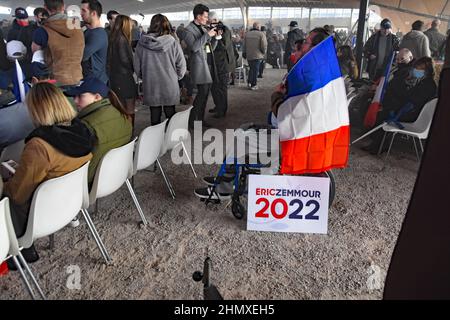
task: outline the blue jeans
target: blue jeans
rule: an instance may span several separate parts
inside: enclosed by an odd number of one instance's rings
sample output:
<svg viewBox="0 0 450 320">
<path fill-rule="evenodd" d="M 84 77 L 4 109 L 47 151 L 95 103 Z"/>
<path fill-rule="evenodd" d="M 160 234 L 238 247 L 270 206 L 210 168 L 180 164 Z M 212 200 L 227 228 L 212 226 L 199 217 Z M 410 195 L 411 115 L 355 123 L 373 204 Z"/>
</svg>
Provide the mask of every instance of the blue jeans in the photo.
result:
<svg viewBox="0 0 450 320">
<path fill-rule="evenodd" d="M 260 66 L 262 61 L 261 59 L 256 59 L 258 60 L 252 60 L 248 61 L 249 63 L 250 70 L 249 71 L 248 83 L 250 83 L 252 87 L 256 86 L 257 84 L 257 78 L 260 70 Z"/>
</svg>

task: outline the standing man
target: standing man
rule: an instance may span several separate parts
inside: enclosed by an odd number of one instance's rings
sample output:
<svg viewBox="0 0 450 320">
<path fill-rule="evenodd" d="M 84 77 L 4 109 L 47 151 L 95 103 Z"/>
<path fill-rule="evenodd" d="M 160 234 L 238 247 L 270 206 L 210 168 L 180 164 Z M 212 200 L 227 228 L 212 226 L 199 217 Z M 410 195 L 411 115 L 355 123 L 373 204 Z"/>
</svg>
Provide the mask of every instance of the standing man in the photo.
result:
<svg viewBox="0 0 450 320">
<path fill-rule="evenodd" d="M 291 21 L 289 25 L 290 29 L 288 33 L 285 50 L 284 60 L 287 65 L 288 69 L 289 72 L 293 66 L 292 62 L 290 60 L 291 54 L 295 52 L 296 50 L 296 46 L 295 44 L 297 41 L 305 39 L 305 35 L 299 27 L 297 21 Z"/>
<path fill-rule="evenodd" d="M 439 32 L 439 28 L 442 22 L 438 19 L 436 19 L 432 21 L 431 28 L 426 31 L 425 34 L 428 37 L 431 53 L 432 58 L 439 59 L 443 58 L 443 53 L 444 53 L 442 49 L 443 46 L 446 41 L 446 36 Z"/>
<path fill-rule="evenodd" d="M 221 39 L 217 41 L 217 45 L 214 51 L 214 59 L 217 70 L 217 76 L 212 85 L 211 92 L 216 108 L 209 111 L 211 112 L 215 112 L 214 118 L 221 118 L 225 117 L 228 107 L 228 90 L 229 74 L 235 71 L 236 67 L 236 61 L 233 48 L 232 37 L 230 29 L 223 24 L 223 30 L 218 30 L 218 34 L 221 35 Z M 209 19 L 211 24 L 216 24 L 220 22 L 216 12 L 209 12 Z"/>
<path fill-rule="evenodd" d="M 68 17 L 65 13 L 65 6 L 63 0 L 44 0 L 44 7 L 49 13 L 49 18 L 45 21 L 44 25 L 36 30 L 33 35 L 32 51 L 44 50 L 45 54 L 45 63 L 52 71 L 54 79 L 63 86 L 77 86 L 82 78 L 82 69 L 81 65 L 85 43 L 82 30 L 73 26 L 68 24 Z"/>
<path fill-rule="evenodd" d="M 399 39 L 392 32 L 392 22 L 388 19 L 383 19 L 380 25 L 380 30 L 372 35 L 364 46 L 364 52 L 365 56 L 368 60 L 368 65 L 367 69 L 370 80 L 375 80 L 384 74 L 390 58 L 393 52 L 399 50 Z"/>
<path fill-rule="evenodd" d="M 108 27 L 105 28 L 105 30 L 109 36 L 110 33 L 112 29 L 116 18 L 119 14 L 118 12 L 114 10 L 111 10 L 107 12 L 107 19 L 109 24 Z"/>
<path fill-rule="evenodd" d="M 102 6 L 100 2 L 96 0 L 82 0 L 81 5 L 81 16 L 87 27 L 86 31 L 84 32 L 85 44 L 82 67 L 83 67 L 83 77 L 85 78 L 89 76 L 97 78 L 106 84 L 108 82 L 108 78 L 106 70 L 108 43 L 108 36 L 101 24 L 100 17 L 102 13 Z"/>
<path fill-rule="evenodd" d="M 12 26 L 8 33 L 7 38 L 7 42 L 15 40 L 23 43 L 27 50 L 25 57 L 21 60 L 19 62 L 23 72 L 24 72 L 26 77 L 30 77 L 31 67 L 32 54 L 31 50 L 33 33 L 33 28 L 30 24 L 28 19 L 29 17 L 27 11 L 23 8 L 20 7 L 15 9 L 15 18 L 12 23 Z"/>
<path fill-rule="evenodd" d="M 250 68 L 248 80 L 250 89 L 253 90 L 257 90 L 257 77 L 260 69 L 260 65 L 265 58 L 266 53 L 268 44 L 267 39 L 264 33 L 260 31 L 261 26 L 259 22 L 255 22 L 252 29 L 247 33 L 244 40 L 243 57 L 248 61 Z"/>
<path fill-rule="evenodd" d="M 400 45 L 400 49 L 405 48 L 409 49 L 412 52 L 414 59 L 419 59 L 423 57 L 431 57 L 430 44 L 427 36 L 423 32 L 424 26 L 424 22 L 420 20 L 416 20 L 412 25 L 412 30 L 404 36 Z"/>
<path fill-rule="evenodd" d="M 46 9 L 42 7 L 38 7 L 33 12 L 36 25 L 36 30 L 38 27 L 42 27 L 45 21 L 49 18 L 49 14 L 47 10 Z"/>
<path fill-rule="evenodd" d="M 186 28 L 184 34 L 184 40 L 187 46 L 189 58 L 188 62 L 192 84 L 197 86 L 198 92 L 193 103 L 194 108 L 191 113 L 189 121 L 189 125 L 192 129 L 195 121 L 202 121 L 204 127 L 210 127 L 210 125 L 204 121 L 204 116 L 209 94 L 213 80 L 217 75 L 213 52 L 218 44 L 215 38 L 218 34 L 215 28 L 208 31 L 205 28 L 208 22 L 209 16 L 209 7 L 198 3 L 193 10 L 194 20 Z"/>
</svg>

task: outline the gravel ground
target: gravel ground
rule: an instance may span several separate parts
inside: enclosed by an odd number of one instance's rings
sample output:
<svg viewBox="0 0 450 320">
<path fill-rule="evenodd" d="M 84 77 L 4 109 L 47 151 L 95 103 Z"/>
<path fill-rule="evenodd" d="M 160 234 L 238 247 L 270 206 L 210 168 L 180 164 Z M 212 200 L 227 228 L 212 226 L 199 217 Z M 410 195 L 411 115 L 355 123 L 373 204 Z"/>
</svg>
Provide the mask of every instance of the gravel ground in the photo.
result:
<svg viewBox="0 0 450 320">
<path fill-rule="evenodd" d="M 212 282 L 217 285 L 225 299 L 380 299 L 387 269 L 406 210 L 418 170 L 418 164 L 407 142 L 400 148 L 395 148 L 393 156 L 383 167 L 384 160 L 370 155 L 356 147 L 352 148 L 349 168 L 335 171 L 337 186 L 336 198 L 329 215 L 329 235 L 286 234 L 246 232 L 246 221 L 237 221 L 225 205 L 213 206 L 207 209 L 193 194 L 194 187 L 202 186 L 201 177 L 214 173 L 217 167 L 208 165 L 195 165 L 199 179 L 194 178 L 186 164 L 178 167 L 171 163 L 167 154 L 162 161 L 177 193 L 177 200 L 172 200 L 159 173 L 143 171 L 135 179 L 135 190 L 150 224 L 147 228 L 138 227 L 139 216 L 125 187 L 112 196 L 100 200 L 98 213 L 91 216 L 114 260 L 113 266 L 105 266 L 84 221 L 77 229 L 67 228 L 56 234 L 56 245 L 53 251 L 47 249 L 48 239 L 38 240 L 36 244 L 41 257 L 32 267 L 49 299 L 202 299 L 202 286 L 192 280 L 192 272 L 202 269 L 206 248 L 213 262 Z M 230 107 L 226 120 L 207 119 L 220 129 L 235 128 L 246 122 L 264 122 L 269 109 L 271 91 L 282 76 L 282 70 L 267 69 L 259 91 L 253 92 L 242 86 L 229 89 Z M 29 299 L 17 273 L 11 271 L 8 276 L 0 278 L 0 299 Z M 136 133 L 149 124 L 149 111 L 139 107 Z M 70 286 L 72 267 L 79 267 L 81 272 L 81 287 L 77 290 Z"/>
</svg>

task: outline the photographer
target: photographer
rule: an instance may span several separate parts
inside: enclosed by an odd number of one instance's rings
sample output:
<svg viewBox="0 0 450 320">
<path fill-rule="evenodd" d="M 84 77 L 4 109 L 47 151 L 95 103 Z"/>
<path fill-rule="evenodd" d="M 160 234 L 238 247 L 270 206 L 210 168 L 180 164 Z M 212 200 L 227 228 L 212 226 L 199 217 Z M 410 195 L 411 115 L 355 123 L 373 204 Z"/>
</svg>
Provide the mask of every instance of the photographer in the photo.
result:
<svg viewBox="0 0 450 320">
<path fill-rule="evenodd" d="M 220 22 L 215 12 L 210 12 L 209 14 L 210 28 L 217 28 L 218 35 L 216 38 L 217 42 L 217 46 L 214 52 L 214 59 L 217 70 L 217 77 L 214 79 L 211 90 L 212 96 L 216 107 L 209 112 L 215 112 L 214 118 L 221 118 L 225 117 L 228 107 L 228 90 L 229 74 L 235 70 L 236 66 L 236 59 L 235 59 L 232 41 L 231 32 L 222 22 Z"/>
<path fill-rule="evenodd" d="M 204 120 L 204 116 L 209 94 L 213 80 L 217 75 L 213 52 L 218 44 L 216 39 L 217 31 L 215 27 L 209 31 L 205 29 L 209 18 L 209 8 L 201 4 L 195 6 L 193 11 L 194 19 L 186 28 L 184 36 L 184 40 L 187 46 L 189 57 L 188 63 L 191 74 L 192 84 L 197 86 L 198 92 L 193 103 L 194 107 L 190 115 L 189 125 L 192 129 L 195 121 L 202 121 L 204 127 L 211 127 Z"/>
</svg>

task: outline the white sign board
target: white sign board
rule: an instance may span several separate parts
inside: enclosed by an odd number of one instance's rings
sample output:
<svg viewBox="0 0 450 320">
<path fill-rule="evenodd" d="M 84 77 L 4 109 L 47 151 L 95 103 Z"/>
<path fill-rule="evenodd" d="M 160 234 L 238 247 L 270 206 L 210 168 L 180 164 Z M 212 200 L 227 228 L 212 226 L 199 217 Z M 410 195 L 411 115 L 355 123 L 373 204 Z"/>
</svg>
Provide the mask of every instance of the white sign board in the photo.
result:
<svg viewBox="0 0 450 320">
<path fill-rule="evenodd" d="M 328 216 L 329 202 L 330 180 L 326 177 L 279 176 L 249 175 L 248 198 L 248 213 L 247 230 L 256 231 L 327 234 L 328 228 Z"/>
</svg>

